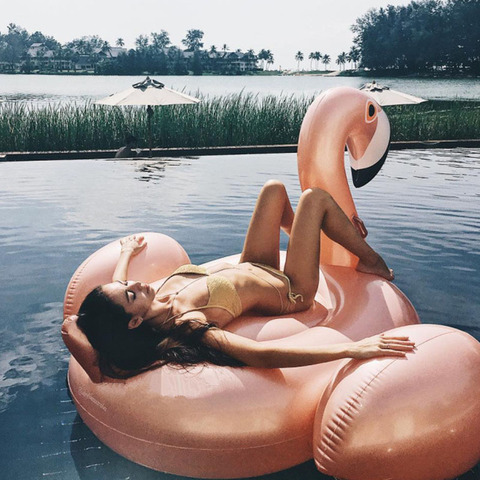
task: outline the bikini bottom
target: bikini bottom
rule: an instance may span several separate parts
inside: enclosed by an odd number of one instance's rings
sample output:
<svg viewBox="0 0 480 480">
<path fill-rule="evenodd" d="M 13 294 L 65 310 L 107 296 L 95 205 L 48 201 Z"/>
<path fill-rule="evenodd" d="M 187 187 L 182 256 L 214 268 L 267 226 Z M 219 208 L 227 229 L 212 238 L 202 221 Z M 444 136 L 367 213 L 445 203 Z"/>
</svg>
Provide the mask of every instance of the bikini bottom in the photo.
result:
<svg viewBox="0 0 480 480">
<path fill-rule="evenodd" d="M 276 290 L 279 295 L 280 300 L 281 304 L 280 315 L 287 313 L 289 305 L 296 304 L 298 298 L 302 303 L 304 300 L 303 295 L 292 293 L 291 282 L 288 276 L 283 272 L 269 265 L 259 263 L 249 262 L 250 264 L 258 267 L 270 273 L 275 275 L 279 278 L 286 281 L 288 286 L 287 299 L 289 303 L 284 304 L 283 295 L 276 286 L 271 283 L 266 279 L 262 278 L 265 281 L 271 285 Z"/>
</svg>

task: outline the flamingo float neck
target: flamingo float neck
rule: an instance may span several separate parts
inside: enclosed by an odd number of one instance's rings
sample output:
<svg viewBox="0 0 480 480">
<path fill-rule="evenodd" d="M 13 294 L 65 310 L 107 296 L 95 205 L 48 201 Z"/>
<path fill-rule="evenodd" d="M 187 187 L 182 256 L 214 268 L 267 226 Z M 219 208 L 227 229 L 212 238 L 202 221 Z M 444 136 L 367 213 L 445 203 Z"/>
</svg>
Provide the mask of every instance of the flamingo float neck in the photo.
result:
<svg viewBox="0 0 480 480">
<path fill-rule="evenodd" d="M 323 92 L 308 109 L 301 127 L 298 145 L 298 166 L 301 189 L 317 187 L 329 192 L 351 221 L 358 216 L 346 176 L 344 158 L 345 144 L 348 148 L 355 186 L 363 186 L 377 174 L 386 159 L 390 137 L 390 127 L 385 113 L 373 99 L 363 92 L 349 87 L 340 87 Z M 356 266 L 358 258 L 322 234 L 322 243 L 320 263 L 352 267 Z"/>
</svg>

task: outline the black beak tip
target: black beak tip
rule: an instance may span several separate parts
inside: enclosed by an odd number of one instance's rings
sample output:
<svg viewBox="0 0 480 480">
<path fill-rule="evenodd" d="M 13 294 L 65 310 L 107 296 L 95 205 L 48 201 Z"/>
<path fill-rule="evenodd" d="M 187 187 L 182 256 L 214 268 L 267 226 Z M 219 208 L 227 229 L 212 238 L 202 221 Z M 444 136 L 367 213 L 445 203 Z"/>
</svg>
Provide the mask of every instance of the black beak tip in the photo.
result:
<svg viewBox="0 0 480 480">
<path fill-rule="evenodd" d="M 384 164 L 389 151 L 389 147 L 387 149 L 380 159 L 374 164 L 370 167 L 356 170 L 351 169 L 353 184 L 355 188 L 359 188 L 369 183 L 378 173 Z"/>
</svg>

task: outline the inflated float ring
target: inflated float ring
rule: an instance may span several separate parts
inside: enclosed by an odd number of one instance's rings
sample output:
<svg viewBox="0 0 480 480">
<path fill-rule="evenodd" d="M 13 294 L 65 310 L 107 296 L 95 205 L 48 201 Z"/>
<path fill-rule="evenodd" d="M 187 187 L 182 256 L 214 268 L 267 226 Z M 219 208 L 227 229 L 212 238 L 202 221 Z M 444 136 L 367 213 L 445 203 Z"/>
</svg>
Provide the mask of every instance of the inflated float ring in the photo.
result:
<svg viewBox="0 0 480 480">
<path fill-rule="evenodd" d="M 118 240 L 96 251 L 77 269 L 68 286 L 65 299 L 63 337 L 72 354 L 68 374 L 69 387 L 79 415 L 100 440 L 128 459 L 157 470 L 199 478 L 238 478 L 266 474 L 294 466 L 314 457 L 319 470 L 348 480 L 379 478 L 423 480 L 455 476 L 473 466 L 480 457 L 480 443 L 476 435 L 480 428 L 480 345 L 464 332 L 440 326 L 418 325 L 418 316 L 409 301 L 394 285 L 380 278 L 354 271 L 355 258 L 327 239 L 322 239 L 322 267 L 316 301 L 310 310 L 279 317 L 241 316 L 225 328 L 245 337 L 281 345 L 323 345 L 356 340 L 385 331 L 406 334 L 417 343 L 417 351 L 406 358 L 384 358 L 361 362 L 348 359 L 310 366 L 285 369 L 232 368 L 209 365 L 195 367 L 187 371 L 166 366 L 123 381 L 101 376 L 96 353 L 76 324 L 75 314 L 87 292 L 99 284 L 109 282 L 121 248 Z M 388 148 L 388 121 L 382 112 L 364 93 L 343 87 L 323 94 L 310 108 L 303 123 L 299 145 L 299 171 L 302 187 L 319 186 L 330 192 L 351 219 L 357 216 L 343 170 L 343 145 L 348 144 L 358 185 L 374 175 Z M 148 247 L 131 260 L 130 277 L 148 283 L 166 276 L 190 260 L 182 247 L 168 236 L 144 232 Z M 238 262 L 238 255 L 207 263 Z M 329 129 L 330 139 L 325 137 L 324 127 Z"/>
</svg>

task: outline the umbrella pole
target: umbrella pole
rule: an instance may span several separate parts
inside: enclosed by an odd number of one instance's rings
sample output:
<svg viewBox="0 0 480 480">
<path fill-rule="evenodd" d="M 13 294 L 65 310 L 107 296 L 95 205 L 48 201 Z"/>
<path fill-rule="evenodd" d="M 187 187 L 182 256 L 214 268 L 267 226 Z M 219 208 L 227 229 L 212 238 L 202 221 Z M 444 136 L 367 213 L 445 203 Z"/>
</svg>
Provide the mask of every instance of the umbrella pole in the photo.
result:
<svg viewBox="0 0 480 480">
<path fill-rule="evenodd" d="M 152 124 L 153 110 L 150 104 L 147 108 L 148 122 L 148 133 L 149 153 L 149 158 L 152 158 L 152 127 L 151 122 Z"/>
</svg>

